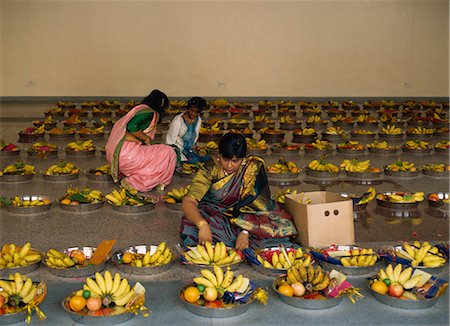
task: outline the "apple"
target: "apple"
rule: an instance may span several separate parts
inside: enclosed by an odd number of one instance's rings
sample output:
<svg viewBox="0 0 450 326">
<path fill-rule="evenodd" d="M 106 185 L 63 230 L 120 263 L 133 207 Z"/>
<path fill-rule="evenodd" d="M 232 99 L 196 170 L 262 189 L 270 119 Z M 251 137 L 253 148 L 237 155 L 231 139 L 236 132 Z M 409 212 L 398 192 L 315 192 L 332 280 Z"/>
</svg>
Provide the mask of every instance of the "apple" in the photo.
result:
<svg viewBox="0 0 450 326">
<path fill-rule="evenodd" d="M 209 287 L 206 287 L 203 293 L 203 297 L 208 301 L 214 301 L 217 299 L 218 293 L 216 289 L 216 288 L 208 286 Z"/>
<path fill-rule="evenodd" d="M 4 296 L 0 295 L 0 308 L 2 308 L 4 306 L 5 302 L 6 301 Z"/>
<path fill-rule="evenodd" d="M 301 297 L 305 294 L 306 290 L 304 285 L 300 282 L 295 282 L 291 284 L 291 286 L 294 290 L 294 296 Z"/>
<path fill-rule="evenodd" d="M 389 295 L 395 297 L 399 297 L 403 294 L 404 290 L 401 284 L 397 283 L 393 283 L 389 285 L 389 287 L 388 291 Z"/>
</svg>

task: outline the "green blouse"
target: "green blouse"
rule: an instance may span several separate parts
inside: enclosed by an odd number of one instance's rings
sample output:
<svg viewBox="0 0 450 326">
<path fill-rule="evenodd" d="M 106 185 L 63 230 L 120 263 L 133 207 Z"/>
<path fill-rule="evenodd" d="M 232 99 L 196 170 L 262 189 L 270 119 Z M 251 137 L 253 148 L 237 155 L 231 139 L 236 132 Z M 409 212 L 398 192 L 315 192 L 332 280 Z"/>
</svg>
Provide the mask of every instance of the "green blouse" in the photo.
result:
<svg viewBox="0 0 450 326">
<path fill-rule="evenodd" d="M 149 127 L 150 124 L 153 118 L 153 112 L 147 112 L 144 112 L 136 114 L 127 124 L 126 129 L 129 132 L 136 132 L 140 130 L 142 131 Z"/>
</svg>

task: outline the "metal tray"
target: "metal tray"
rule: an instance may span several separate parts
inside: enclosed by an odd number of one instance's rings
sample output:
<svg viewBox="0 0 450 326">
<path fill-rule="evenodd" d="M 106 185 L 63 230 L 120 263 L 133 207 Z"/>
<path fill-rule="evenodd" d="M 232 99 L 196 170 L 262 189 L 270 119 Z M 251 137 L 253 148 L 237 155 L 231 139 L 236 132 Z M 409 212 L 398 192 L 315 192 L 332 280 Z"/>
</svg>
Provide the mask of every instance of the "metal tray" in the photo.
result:
<svg viewBox="0 0 450 326">
<path fill-rule="evenodd" d="M 157 266 L 137 267 L 122 263 L 123 264 L 118 263 L 120 253 L 121 254 L 126 252 L 139 253 L 145 254 L 148 250 L 152 255 L 156 250 L 158 245 L 138 245 L 123 249 L 113 255 L 111 259 L 112 263 L 121 271 L 127 274 L 132 275 L 153 275 L 162 273 L 168 271 L 172 266 L 177 258 L 176 251 L 170 248 L 173 254 L 172 259 L 169 263 L 161 266 Z"/>
<path fill-rule="evenodd" d="M 58 153 L 58 149 L 54 150 L 53 150 L 46 152 L 48 153 L 42 153 L 42 154 L 36 151 L 27 150 L 27 154 L 31 157 L 42 158 L 52 157 L 56 157 Z"/>
<path fill-rule="evenodd" d="M 347 154 L 358 155 L 364 155 L 365 151 L 365 148 L 364 148 L 361 150 L 345 148 L 341 148 L 337 147 L 336 148 L 337 153 Z"/>
<path fill-rule="evenodd" d="M 182 288 L 179 294 L 179 298 L 183 303 L 187 310 L 194 314 L 202 317 L 213 318 L 223 318 L 234 317 L 242 314 L 247 312 L 253 300 L 251 298 L 247 303 L 243 304 L 235 303 L 232 307 L 224 308 L 210 308 L 191 303 L 187 302 L 183 297 L 183 293 L 186 288 L 190 286 L 195 286 L 195 284 L 190 284 Z"/>
<path fill-rule="evenodd" d="M 377 133 L 371 134 L 362 134 L 350 133 L 350 135 L 351 139 L 362 140 L 370 140 L 375 138 L 376 134 Z"/>
<path fill-rule="evenodd" d="M 106 182 L 113 181 L 112 176 L 109 174 L 104 174 L 96 175 L 93 171 L 95 170 L 93 169 L 88 169 L 90 170 L 86 170 L 85 173 L 86 175 L 88 180 L 102 182 Z"/>
<path fill-rule="evenodd" d="M 53 268 L 49 266 L 45 263 L 45 257 L 42 261 L 44 265 L 49 271 L 51 273 L 57 276 L 64 278 L 79 278 L 88 276 L 93 275 L 97 272 L 101 272 L 105 269 L 106 263 L 109 259 L 111 255 L 108 255 L 105 260 L 105 261 L 100 264 L 96 265 L 89 265 L 85 267 L 78 267 L 60 268 L 62 269 L 57 268 Z M 92 255 L 96 248 L 88 246 L 73 246 L 63 250 L 64 253 L 68 254 L 74 250 L 80 250 L 84 252 L 86 256 L 86 259 L 90 259 Z"/>
<path fill-rule="evenodd" d="M 373 148 L 368 148 L 368 150 L 370 153 L 377 154 L 391 155 L 395 155 L 396 154 L 398 149 L 396 148 L 385 149 Z"/>
<path fill-rule="evenodd" d="M 304 148 L 305 153 L 308 154 L 321 155 L 325 155 L 332 154 L 334 150 L 333 148 L 329 149 L 320 150 L 316 149 Z"/>
<path fill-rule="evenodd" d="M 300 172 L 296 173 L 273 173 L 267 172 L 267 176 L 269 179 L 276 180 L 284 181 L 285 180 L 297 180 L 300 174 Z"/>
<path fill-rule="evenodd" d="M 450 176 L 450 172 L 448 171 L 439 172 L 435 171 L 428 170 L 422 169 L 422 173 L 425 175 L 426 175 L 439 178 L 441 177 L 444 178 L 449 178 Z"/>
<path fill-rule="evenodd" d="M 105 133 L 101 133 L 89 134 L 78 133 L 79 137 L 84 140 L 89 139 L 100 139 L 104 138 Z"/>
<path fill-rule="evenodd" d="M 19 196 L 21 200 L 31 200 L 29 201 L 47 199 L 51 200 L 51 203 L 46 205 L 36 206 L 18 207 L 11 205 L 7 205 L 6 208 L 9 212 L 16 214 L 25 215 L 33 215 L 43 213 L 47 211 L 51 208 L 53 202 L 53 198 L 47 196 L 35 195 L 29 195 L 25 196 Z"/>
<path fill-rule="evenodd" d="M 65 140 L 74 138 L 76 133 L 74 132 L 75 133 L 63 134 L 56 134 L 48 133 L 50 139 L 54 139 L 55 140 L 57 139 L 61 140 Z"/>
<path fill-rule="evenodd" d="M 150 203 L 150 202 L 140 206 L 131 205 L 127 205 L 121 206 L 115 205 L 108 202 L 107 203 L 112 209 L 118 212 L 125 214 L 135 214 L 144 213 L 153 210 L 157 201 Z"/>
<path fill-rule="evenodd" d="M 409 203 L 403 203 L 391 202 L 375 198 L 377 202 L 378 205 L 384 207 L 399 210 L 406 210 L 417 209 L 419 202 Z M 392 194 L 395 192 L 382 192 L 383 195 L 387 195 Z"/>
<path fill-rule="evenodd" d="M 10 151 L 8 152 L 4 151 L 0 151 L 0 158 L 9 158 L 21 156 L 20 155 L 21 150 L 16 150 L 18 151 Z"/>
<path fill-rule="evenodd" d="M 332 134 L 322 133 L 321 139 L 324 140 L 335 143 L 340 142 L 344 139 L 342 135 Z"/>
<path fill-rule="evenodd" d="M 0 269 L 0 277 L 6 278 L 11 274 L 13 274 L 17 272 L 23 275 L 23 274 L 27 274 L 32 272 L 38 269 L 40 265 L 40 260 L 36 262 L 35 263 L 24 266 L 15 267 L 11 268 L 6 268 Z M 33 251 L 40 254 L 40 252 L 36 250 L 33 249 Z"/>
<path fill-rule="evenodd" d="M 277 286 L 280 281 L 286 277 L 282 276 L 273 281 L 272 286 L 273 291 L 277 293 L 281 301 L 289 305 L 297 308 L 313 310 L 328 309 L 337 306 L 342 300 L 343 296 L 328 299 L 324 300 L 306 299 L 299 297 L 289 297 L 282 294 L 277 290 Z"/>
<path fill-rule="evenodd" d="M 345 173 L 348 177 L 353 178 L 368 180 L 367 179 L 373 180 L 374 179 L 379 179 L 381 175 L 381 172 L 355 172 L 345 171 Z"/>
<path fill-rule="evenodd" d="M 267 140 L 265 141 L 270 144 L 277 143 L 279 143 L 284 139 L 285 135 L 285 133 L 279 134 L 273 134 L 265 133 L 261 133 L 261 139 Z"/>
<path fill-rule="evenodd" d="M 431 139 L 429 138 L 433 137 L 434 133 L 430 134 L 417 134 L 406 132 L 406 133 L 407 138 L 418 139 L 418 140 Z"/>
<path fill-rule="evenodd" d="M 86 325 L 99 326 L 106 326 L 118 324 L 126 322 L 132 319 L 136 315 L 132 313 L 126 313 L 110 316 L 89 316 L 84 314 L 71 311 L 67 306 L 67 302 L 71 297 L 67 297 L 62 300 L 61 304 L 64 310 L 70 315 L 71 319 L 77 323 Z"/>
<path fill-rule="evenodd" d="M 68 181 L 80 179 L 79 178 L 80 173 L 74 174 L 61 174 L 49 175 L 44 173 L 44 172 L 45 171 L 41 172 L 43 179 L 49 181 L 54 181 L 56 182 L 61 181 L 63 182 Z"/>
<path fill-rule="evenodd" d="M 219 141 L 223 134 L 221 133 L 217 133 L 219 134 L 200 134 L 199 139 L 198 141 L 201 142 L 206 142 L 206 143 L 210 141 Z"/>
<path fill-rule="evenodd" d="M 85 157 L 86 156 L 94 156 L 96 151 L 95 149 L 91 150 L 77 151 L 70 150 L 66 148 L 65 151 L 67 156 Z"/>
<path fill-rule="evenodd" d="M 325 261 L 319 260 L 318 262 L 324 269 L 329 271 L 333 270 L 333 269 L 342 273 L 350 277 L 355 276 L 369 276 L 381 269 L 384 265 L 383 261 L 379 258 L 375 264 L 374 266 L 360 267 L 345 267 L 341 265 L 333 264 Z"/>
<path fill-rule="evenodd" d="M 406 300 L 390 296 L 387 294 L 383 295 L 373 290 L 369 286 L 369 290 L 375 298 L 378 301 L 391 307 L 402 309 L 414 310 L 419 309 L 424 309 L 429 308 L 435 305 L 439 297 L 429 299 L 417 300 Z"/>
<path fill-rule="evenodd" d="M 250 149 L 246 152 L 248 152 L 248 154 L 253 155 L 263 155 L 267 153 L 267 149 Z"/>
<path fill-rule="evenodd" d="M 293 130 L 297 129 L 300 125 L 302 123 L 298 122 L 294 122 L 292 123 L 280 123 L 280 129 L 283 130 Z"/>
<path fill-rule="evenodd" d="M 311 177 L 320 178 L 335 178 L 339 177 L 340 172 L 335 173 L 326 171 L 317 171 L 306 168 L 305 171 L 306 175 Z"/>
<path fill-rule="evenodd" d="M 419 155 L 430 154 L 432 149 L 431 147 L 430 147 L 426 149 L 410 149 L 403 146 L 402 147 L 402 151 L 406 153 L 410 153 L 412 154 Z"/>
<path fill-rule="evenodd" d="M 0 325 L 6 325 L 13 324 L 21 322 L 24 322 L 28 314 L 26 309 L 25 309 L 18 312 L 7 314 L 0 315 Z"/>
<path fill-rule="evenodd" d="M 419 176 L 421 172 L 420 170 L 417 170 L 413 172 L 407 171 L 390 171 L 385 169 L 385 166 L 384 168 L 384 172 L 387 176 L 403 178 L 410 178 Z"/>
<path fill-rule="evenodd" d="M 296 150 L 291 150 L 280 148 L 279 148 L 272 146 L 271 148 L 271 152 L 274 154 L 278 154 L 287 156 L 294 155 L 298 155 L 300 151 L 300 148 L 294 149 Z"/>
<path fill-rule="evenodd" d="M 448 154 L 450 153 L 450 149 L 448 148 L 438 148 L 434 147 L 435 152 L 437 153 L 444 154 Z"/>
<path fill-rule="evenodd" d="M 389 139 L 389 140 L 393 139 L 396 140 L 403 139 L 404 133 L 398 134 L 392 134 L 378 133 L 378 138 L 381 139 L 385 140 Z"/>
<path fill-rule="evenodd" d="M 88 203 L 75 205 L 68 205 L 59 203 L 60 208 L 63 210 L 71 212 L 89 212 L 94 211 L 99 209 L 103 206 L 104 202 L 105 201 L 100 201 L 100 202 L 93 204 Z M 60 200 L 57 201 L 60 202 Z"/>
<path fill-rule="evenodd" d="M 317 134 L 309 135 L 298 135 L 294 134 L 292 140 L 293 143 L 309 143 L 313 142 L 317 139 L 318 135 Z"/>
<path fill-rule="evenodd" d="M 429 206 L 434 208 L 444 210 L 448 210 L 450 206 L 450 204 L 442 202 L 443 201 L 438 202 L 427 199 L 430 194 L 430 193 L 426 195 L 426 196 Z M 447 192 L 435 192 L 435 194 L 437 194 L 441 200 L 444 199 L 448 199 L 449 197 L 449 193 Z"/>
<path fill-rule="evenodd" d="M 28 181 L 34 178 L 34 174 L 16 175 L 11 175 L 5 174 L 1 176 L 0 177 L 0 182 L 19 182 Z"/>
</svg>

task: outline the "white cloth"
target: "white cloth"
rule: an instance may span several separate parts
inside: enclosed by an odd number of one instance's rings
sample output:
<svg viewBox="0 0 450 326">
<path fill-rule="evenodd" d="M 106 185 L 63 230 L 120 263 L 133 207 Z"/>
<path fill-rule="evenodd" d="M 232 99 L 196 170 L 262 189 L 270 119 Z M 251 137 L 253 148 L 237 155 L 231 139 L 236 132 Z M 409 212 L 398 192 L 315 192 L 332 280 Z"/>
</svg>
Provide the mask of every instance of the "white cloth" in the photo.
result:
<svg viewBox="0 0 450 326">
<path fill-rule="evenodd" d="M 184 148 L 183 147 L 183 137 L 187 131 L 187 127 L 185 122 L 183 118 L 183 112 L 174 117 L 169 126 L 168 131 L 166 135 L 166 144 L 170 145 L 174 145 L 178 147 L 181 153 L 181 160 L 185 161 L 187 160 L 186 156 L 182 153 Z M 201 116 L 197 116 L 197 123 L 195 127 L 195 134 L 196 134 L 194 143 L 196 143 L 199 137 L 200 130 L 202 122 Z"/>
</svg>

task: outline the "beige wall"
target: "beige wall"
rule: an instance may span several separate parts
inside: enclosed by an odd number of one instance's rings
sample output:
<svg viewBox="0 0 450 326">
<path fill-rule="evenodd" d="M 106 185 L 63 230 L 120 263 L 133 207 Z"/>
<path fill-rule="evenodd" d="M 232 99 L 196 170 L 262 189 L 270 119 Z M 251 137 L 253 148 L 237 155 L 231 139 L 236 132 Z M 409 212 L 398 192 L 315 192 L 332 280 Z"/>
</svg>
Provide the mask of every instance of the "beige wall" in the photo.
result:
<svg viewBox="0 0 450 326">
<path fill-rule="evenodd" d="M 0 5 L 1 15 L 1 96 L 144 96 L 153 88 L 160 88 L 172 96 L 187 96 L 197 94 L 205 96 L 449 96 L 449 8 L 447 0 L 413 1 L 235 1 L 14 1 L 2 0 Z M 224 82 L 224 87 L 218 87 L 218 82 Z"/>
</svg>

